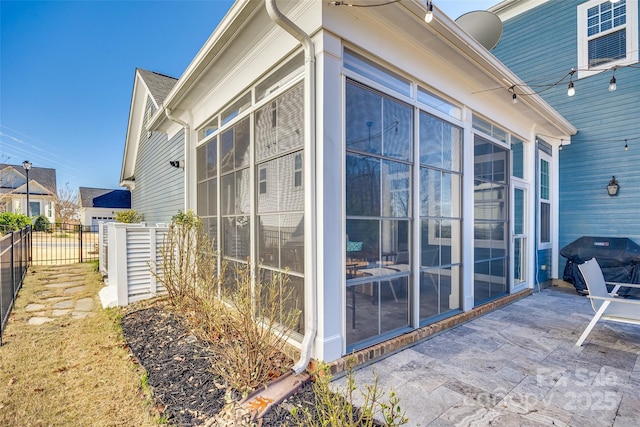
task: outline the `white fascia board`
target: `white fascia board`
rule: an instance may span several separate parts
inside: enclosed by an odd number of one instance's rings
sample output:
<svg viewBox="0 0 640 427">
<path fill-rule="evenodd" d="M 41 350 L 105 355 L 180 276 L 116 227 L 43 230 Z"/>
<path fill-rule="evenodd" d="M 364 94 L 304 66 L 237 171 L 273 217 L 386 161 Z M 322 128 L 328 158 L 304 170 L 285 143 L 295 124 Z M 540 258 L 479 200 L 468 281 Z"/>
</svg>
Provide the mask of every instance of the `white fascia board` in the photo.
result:
<svg viewBox="0 0 640 427">
<path fill-rule="evenodd" d="M 53 192 L 45 187 L 37 181 L 30 179 L 29 182 L 30 188 L 29 192 L 31 196 L 41 197 L 52 196 L 57 196 Z M 26 183 L 17 188 L 12 192 L 15 194 L 19 193 L 22 194 L 26 194 Z M 37 190 L 41 193 L 36 193 Z M 47 194 L 40 194 L 45 193 Z"/>
<path fill-rule="evenodd" d="M 122 163 L 120 180 L 121 182 L 132 176 L 134 173 L 135 164 L 137 153 L 144 114 L 146 104 L 146 100 L 150 93 L 147 88 L 137 70 L 136 69 L 133 88 L 127 129 Z"/>
<path fill-rule="evenodd" d="M 503 22 L 517 16 L 543 4 L 550 0 L 505 0 L 489 8 L 488 11 L 497 15 Z"/>
<path fill-rule="evenodd" d="M 526 103 L 539 114 L 556 127 L 558 132 L 563 135 L 574 135 L 578 130 L 531 89 L 513 72 L 501 62 L 449 17 L 434 6 L 434 20 L 429 24 L 439 34 L 441 38 L 467 58 L 495 80 L 498 85 L 502 86 L 507 90 L 513 85 L 517 85 L 520 90 L 527 94 Z M 426 8 L 421 0 L 413 0 L 409 2 L 399 3 L 418 17 L 423 17 L 426 12 Z"/>
</svg>

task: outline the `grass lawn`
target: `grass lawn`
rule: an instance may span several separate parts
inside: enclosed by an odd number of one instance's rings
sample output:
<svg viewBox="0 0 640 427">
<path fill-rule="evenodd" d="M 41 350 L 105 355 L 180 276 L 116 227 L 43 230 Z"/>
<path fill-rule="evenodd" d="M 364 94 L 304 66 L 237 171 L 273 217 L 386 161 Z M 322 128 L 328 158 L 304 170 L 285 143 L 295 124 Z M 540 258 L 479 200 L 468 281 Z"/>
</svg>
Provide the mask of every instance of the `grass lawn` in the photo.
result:
<svg viewBox="0 0 640 427">
<path fill-rule="evenodd" d="M 162 422 L 144 386 L 145 373 L 143 369 L 134 363 L 125 345 L 119 325 L 120 310 L 102 310 L 97 294 L 104 285 L 94 263 L 63 266 L 31 266 L 3 336 L 3 345 L 0 349 L 0 426 L 156 426 Z M 57 301 L 76 301 L 87 298 L 94 298 L 94 307 L 87 318 L 73 318 L 72 313 L 54 315 L 52 305 Z M 64 293 L 65 289 L 45 286 L 65 281 L 59 274 L 77 273 L 82 276 L 82 289 L 73 293 Z M 27 320 L 35 316 L 50 317 L 52 321 L 39 325 L 29 325 Z M 28 304 L 45 304 L 41 313 L 24 311 Z"/>
</svg>

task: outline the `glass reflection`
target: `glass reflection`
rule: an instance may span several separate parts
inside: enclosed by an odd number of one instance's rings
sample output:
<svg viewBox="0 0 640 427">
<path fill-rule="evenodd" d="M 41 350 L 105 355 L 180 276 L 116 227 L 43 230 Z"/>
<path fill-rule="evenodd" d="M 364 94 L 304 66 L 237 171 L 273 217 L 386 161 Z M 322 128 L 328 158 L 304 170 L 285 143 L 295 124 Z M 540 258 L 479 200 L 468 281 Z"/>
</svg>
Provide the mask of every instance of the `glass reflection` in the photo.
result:
<svg viewBox="0 0 640 427">
<path fill-rule="evenodd" d="M 413 130 L 412 109 L 404 104 L 352 82 L 347 82 L 347 116 L 346 125 L 347 149 L 357 151 L 376 154 L 408 161 L 412 160 L 412 148 Z"/>
<path fill-rule="evenodd" d="M 201 181 L 207 178 L 206 162 L 206 145 L 200 145 L 196 150 L 197 175 L 197 181 Z"/>
<path fill-rule="evenodd" d="M 381 212 L 380 187 L 380 160 L 373 158 L 357 155 L 347 154 L 346 163 L 346 211 L 347 215 L 369 216 L 380 216 Z"/>
<path fill-rule="evenodd" d="M 506 274 L 508 262 L 507 258 L 509 241 L 507 233 L 509 227 L 508 218 L 507 190 L 508 186 L 507 164 L 508 152 L 505 148 L 496 145 L 476 135 L 474 143 L 474 211 L 475 215 L 474 226 L 474 301 L 476 305 L 498 297 L 508 292 L 508 283 Z"/>
<path fill-rule="evenodd" d="M 423 112 L 420 112 L 420 162 L 425 165 L 458 172 L 461 170 L 462 130 L 440 119 Z"/>
<path fill-rule="evenodd" d="M 263 265 L 278 268 L 280 267 L 279 239 L 279 215 L 261 215 L 259 218 L 258 243 L 258 256 L 259 262 Z"/>
<path fill-rule="evenodd" d="M 347 149 L 370 153 L 382 154 L 382 131 L 383 127 L 382 118 L 382 97 L 372 91 L 348 81 L 346 89 L 346 139 Z"/>
<path fill-rule="evenodd" d="M 347 285 L 346 314 L 347 325 L 346 332 L 347 347 L 351 347 L 360 342 L 366 341 L 381 334 L 409 326 L 408 276 L 388 279 L 351 285 Z"/>
<path fill-rule="evenodd" d="M 420 319 L 426 319 L 431 318 L 453 310 L 457 310 L 461 307 L 459 287 L 457 284 L 459 282 L 460 272 L 458 266 L 443 268 L 436 268 L 422 271 L 420 279 Z"/>
<path fill-rule="evenodd" d="M 257 308 L 258 312 L 271 303 L 271 297 L 275 296 L 279 301 L 280 310 L 279 315 L 276 320 L 279 324 L 285 321 L 291 321 L 297 339 L 300 339 L 304 331 L 304 278 L 289 274 L 283 274 L 267 269 L 261 268 L 258 272 L 258 277 L 261 284 L 261 289 L 260 302 Z M 276 296 L 270 293 L 275 286 Z M 268 308 L 266 314 L 272 309 Z"/>
<path fill-rule="evenodd" d="M 382 216 L 389 217 L 410 217 L 410 197 L 411 169 L 409 165 L 391 161 L 382 161 L 383 172 L 382 185 L 382 193 L 388 196 L 383 199 L 383 207 Z"/>
<path fill-rule="evenodd" d="M 245 216 L 240 216 L 238 217 L 227 217 L 222 219 L 223 245 L 223 255 L 241 260 L 245 260 L 250 256 L 249 223 L 249 217 Z"/>
</svg>

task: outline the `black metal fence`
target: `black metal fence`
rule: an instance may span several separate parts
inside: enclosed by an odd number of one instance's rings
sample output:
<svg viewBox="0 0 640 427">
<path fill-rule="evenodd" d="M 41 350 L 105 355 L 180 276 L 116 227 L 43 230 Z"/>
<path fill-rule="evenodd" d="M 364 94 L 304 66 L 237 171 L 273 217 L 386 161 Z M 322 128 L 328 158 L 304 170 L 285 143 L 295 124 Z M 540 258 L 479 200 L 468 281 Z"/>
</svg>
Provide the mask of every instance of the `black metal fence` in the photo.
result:
<svg viewBox="0 0 640 427">
<path fill-rule="evenodd" d="M 16 296 L 22 285 L 23 280 L 29 266 L 30 252 L 32 234 L 31 227 L 27 227 L 19 231 L 13 231 L 0 236 L 0 345 L 2 345 L 2 335 Z"/>
<path fill-rule="evenodd" d="M 48 225 L 39 230 L 34 228 L 32 244 L 32 264 L 37 265 L 49 265 L 79 263 L 96 260 L 98 259 L 99 242 L 98 225 L 92 226 L 84 226 L 77 224 L 71 224 L 60 223 Z"/>
</svg>

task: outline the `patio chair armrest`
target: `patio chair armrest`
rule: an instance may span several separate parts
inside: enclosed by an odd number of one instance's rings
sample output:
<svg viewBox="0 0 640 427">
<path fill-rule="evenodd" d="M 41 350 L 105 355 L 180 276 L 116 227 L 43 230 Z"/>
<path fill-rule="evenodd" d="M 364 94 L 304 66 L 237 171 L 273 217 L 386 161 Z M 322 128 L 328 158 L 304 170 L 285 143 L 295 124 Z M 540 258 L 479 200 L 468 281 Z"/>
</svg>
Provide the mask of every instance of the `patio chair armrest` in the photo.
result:
<svg viewBox="0 0 640 427">
<path fill-rule="evenodd" d="M 640 299 L 637 300 L 635 299 L 616 298 L 610 297 L 603 297 L 591 295 L 588 295 L 588 298 L 599 300 L 614 302 L 619 303 L 624 303 L 635 304 L 640 305 Z"/>
<path fill-rule="evenodd" d="M 622 287 L 626 287 L 639 288 L 640 290 L 640 284 L 632 283 L 611 282 L 606 282 L 607 285 L 612 285 Z"/>
</svg>

